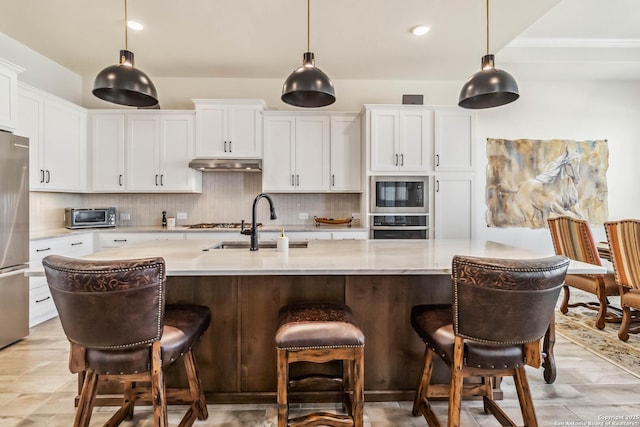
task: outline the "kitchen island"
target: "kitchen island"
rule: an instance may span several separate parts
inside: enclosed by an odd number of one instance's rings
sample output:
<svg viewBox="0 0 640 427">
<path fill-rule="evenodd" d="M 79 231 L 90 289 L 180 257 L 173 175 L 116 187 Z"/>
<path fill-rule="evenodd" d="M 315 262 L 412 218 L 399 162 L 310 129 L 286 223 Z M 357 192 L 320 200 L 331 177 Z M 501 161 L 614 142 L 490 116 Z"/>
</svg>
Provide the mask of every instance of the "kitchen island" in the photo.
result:
<svg viewBox="0 0 640 427">
<path fill-rule="evenodd" d="M 324 301 L 344 302 L 350 306 L 366 337 L 365 358 L 365 390 L 367 400 L 411 400 L 419 375 L 424 345 L 410 327 L 409 316 L 412 305 L 424 303 L 445 303 L 451 301 L 450 279 L 451 261 L 454 254 L 504 258 L 536 258 L 551 254 L 540 254 L 492 242 L 460 240 L 377 240 L 309 241 L 306 248 L 291 248 L 288 253 L 280 253 L 269 247 L 252 252 L 247 249 L 216 249 L 220 241 L 169 241 L 140 243 L 86 256 L 90 259 L 118 259 L 161 256 L 165 259 L 167 270 L 167 301 L 204 304 L 212 308 L 212 325 L 202 338 L 196 352 L 204 387 L 209 402 L 275 402 L 276 378 L 276 354 L 273 337 L 277 324 L 278 309 L 289 302 Z M 570 268 L 571 273 L 601 273 L 602 267 L 572 262 Z M 185 381 L 178 369 L 168 375 L 171 381 Z M 437 379 L 446 382 L 448 375 L 444 369 L 435 367 L 441 374 Z M 335 366 L 327 365 L 326 370 L 333 370 Z"/>
</svg>

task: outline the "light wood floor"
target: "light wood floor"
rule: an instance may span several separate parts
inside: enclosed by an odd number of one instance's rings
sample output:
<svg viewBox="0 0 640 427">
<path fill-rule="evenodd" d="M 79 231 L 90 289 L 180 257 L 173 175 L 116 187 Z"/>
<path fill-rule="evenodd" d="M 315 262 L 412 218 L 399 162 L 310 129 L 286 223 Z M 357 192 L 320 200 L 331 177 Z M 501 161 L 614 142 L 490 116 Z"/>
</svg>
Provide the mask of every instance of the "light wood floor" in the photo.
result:
<svg viewBox="0 0 640 427">
<path fill-rule="evenodd" d="M 549 385 L 544 382 L 541 370 L 529 370 L 528 375 L 540 426 L 556 426 L 619 425 L 640 427 L 640 379 L 558 336 L 556 351 L 558 370 L 556 383 Z M 32 328 L 29 337 L 0 351 L 0 427 L 27 426 L 66 427 L 72 424 L 74 413 L 73 399 L 76 393 L 76 379 L 67 369 L 68 345 L 57 318 Z M 209 420 L 194 423 L 198 426 L 276 426 L 276 410 L 274 405 L 209 405 Z M 425 419 L 411 417 L 411 402 L 391 402 L 387 403 L 366 403 L 365 408 L 365 426 L 426 426 Z M 483 414 L 480 401 L 464 401 L 461 419 L 463 426 L 499 426 L 493 417 Z M 501 404 L 516 422 L 521 422 L 515 390 L 511 379 L 505 379 L 502 386 L 505 396 Z M 151 426 L 149 408 L 137 408 L 135 419 L 122 425 L 128 426 Z M 95 408 L 91 426 L 101 426 L 114 408 Z M 170 408 L 170 422 L 176 426 L 185 409 Z M 435 409 L 442 420 L 446 419 L 446 402 L 434 402 Z"/>
</svg>

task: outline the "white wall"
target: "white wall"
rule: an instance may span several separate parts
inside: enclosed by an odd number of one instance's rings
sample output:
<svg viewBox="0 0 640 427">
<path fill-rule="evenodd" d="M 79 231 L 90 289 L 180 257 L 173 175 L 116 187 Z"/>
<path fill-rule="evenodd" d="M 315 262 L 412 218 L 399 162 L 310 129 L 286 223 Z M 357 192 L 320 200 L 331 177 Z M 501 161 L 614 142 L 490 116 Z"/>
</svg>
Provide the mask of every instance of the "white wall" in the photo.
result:
<svg viewBox="0 0 640 427">
<path fill-rule="evenodd" d="M 517 246 L 548 251 L 553 251 L 548 229 L 507 228 L 503 229 L 487 228 L 485 218 L 486 206 L 484 197 L 486 157 L 486 138 L 574 139 L 579 140 L 606 139 L 609 145 L 609 168 L 607 174 L 609 219 L 640 218 L 640 167 L 638 163 L 640 153 L 640 82 L 519 82 L 521 96 L 519 100 L 509 105 L 489 110 L 478 111 L 477 133 L 478 149 L 477 197 L 475 229 L 477 238 L 499 241 Z M 594 237 L 599 240 L 607 240 L 602 227 L 593 227 Z"/>
<path fill-rule="evenodd" d="M 20 43 L 0 33 L 0 57 L 17 65 L 25 69 L 18 77 L 19 80 L 32 86 L 80 105 L 82 101 L 82 77 L 74 73 L 55 62 Z"/>
</svg>

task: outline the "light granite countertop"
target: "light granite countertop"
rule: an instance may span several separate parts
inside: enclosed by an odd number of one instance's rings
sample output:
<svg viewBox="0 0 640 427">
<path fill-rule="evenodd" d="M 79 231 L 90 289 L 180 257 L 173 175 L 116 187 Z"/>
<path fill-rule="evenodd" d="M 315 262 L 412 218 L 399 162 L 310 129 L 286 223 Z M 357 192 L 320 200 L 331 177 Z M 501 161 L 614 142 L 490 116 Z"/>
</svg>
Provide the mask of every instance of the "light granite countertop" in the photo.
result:
<svg viewBox="0 0 640 427">
<path fill-rule="evenodd" d="M 290 248 L 287 253 L 277 252 L 275 248 L 262 248 L 253 252 L 248 249 L 212 249 L 220 240 L 183 240 L 155 242 L 142 242 L 91 254 L 82 258 L 96 260 L 125 259 L 160 256 L 166 260 L 167 275 L 172 276 L 280 275 L 433 275 L 450 274 L 452 257 L 457 254 L 475 256 L 503 258 L 537 258 L 552 255 L 533 252 L 490 241 L 449 240 L 309 240 L 307 248 Z M 606 272 L 606 268 L 572 261 L 569 272 L 576 274 L 596 274 Z M 42 275 L 41 269 L 32 269 L 27 275 Z"/>
</svg>

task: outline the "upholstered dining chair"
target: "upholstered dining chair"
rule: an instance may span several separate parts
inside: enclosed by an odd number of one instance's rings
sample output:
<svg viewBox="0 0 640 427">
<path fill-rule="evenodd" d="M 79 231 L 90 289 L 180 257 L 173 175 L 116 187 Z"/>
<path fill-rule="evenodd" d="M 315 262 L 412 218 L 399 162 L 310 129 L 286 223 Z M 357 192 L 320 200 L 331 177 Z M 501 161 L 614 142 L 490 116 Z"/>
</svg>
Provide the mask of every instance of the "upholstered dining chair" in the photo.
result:
<svg viewBox="0 0 640 427">
<path fill-rule="evenodd" d="M 603 329 L 606 322 L 621 322 L 621 316 L 620 309 L 609 304 L 608 296 L 619 296 L 620 292 L 613 273 L 595 275 L 575 274 L 567 275 L 563 289 L 564 297 L 560 306 L 561 313 L 566 314 L 571 307 L 581 306 L 597 311 L 595 326 L 599 329 Z M 548 224 L 556 254 L 566 256 L 571 259 L 589 264 L 602 265 L 588 221 L 565 216 L 548 218 Z M 570 286 L 595 295 L 598 301 L 580 302 L 570 303 Z"/>
<path fill-rule="evenodd" d="M 99 380 L 123 382 L 124 399 L 121 407 L 105 425 L 114 426 L 132 417 L 135 403 L 143 400 L 153 405 L 154 426 L 167 426 L 167 400 L 171 398 L 190 405 L 180 425 L 189 427 L 197 419 L 204 420 L 209 416 L 192 349 L 211 322 L 211 314 L 208 307 L 196 305 L 165 305 L 165 264 L 163 258 L 148 258 L 132 260 L 104 261 L 83 260 L 51 255 L 42 261 L 50 290 L 64 331 L 70 343 L 70 372 L 85 374 L 73 426 L 89 426 Z M 188 388 L 166 389 L 163 371 L 179 359 L 183 360 L 188 381 Z"/>
<path fill-rule="evenodd" d="M 617 336 L 623 341 L 627 341 L 630 333 L 640 333 L 640 326 L 631 328 L 632 314 L 632 309 L 640 310 L 640 220 L 634 219 L 605 222 L 604 226 L 606 232 L 612 263 L 614 267 L 615 278 L 620 288 L 620 301 L 623 312 L 622 321 Z"/>
<path fill-rule="evenodd" d="M 454 256 L 452 264 L 452 282 L 453 304 L 419 305 L 412 308 L 411 325 L 426 345 L 423 362 L 423 368 L 412 410 L 414 416 L 423 415 L 430 426 L 440 426 L 440 422 L 432 410 L 428 398 L 434 355 L 439 357 L 452 369 L 449 390 L 448 427 L 459 426 L 462 396 L 482 395 L 485 413 L 492 413 L 502 425 L 516 425 L 493 400 L 492 376 L 513 376 L 524 422 L 529 427 L 538 426 L 524 365 L 541 367 L 541 341 L 547 329 L 569 265 L 569 258 L 562 256 L 525 260 L 513 260 Z M 463 379 L 470 376 L 482 377 L 483 384 L 464 384 Z"/>
</svg>

